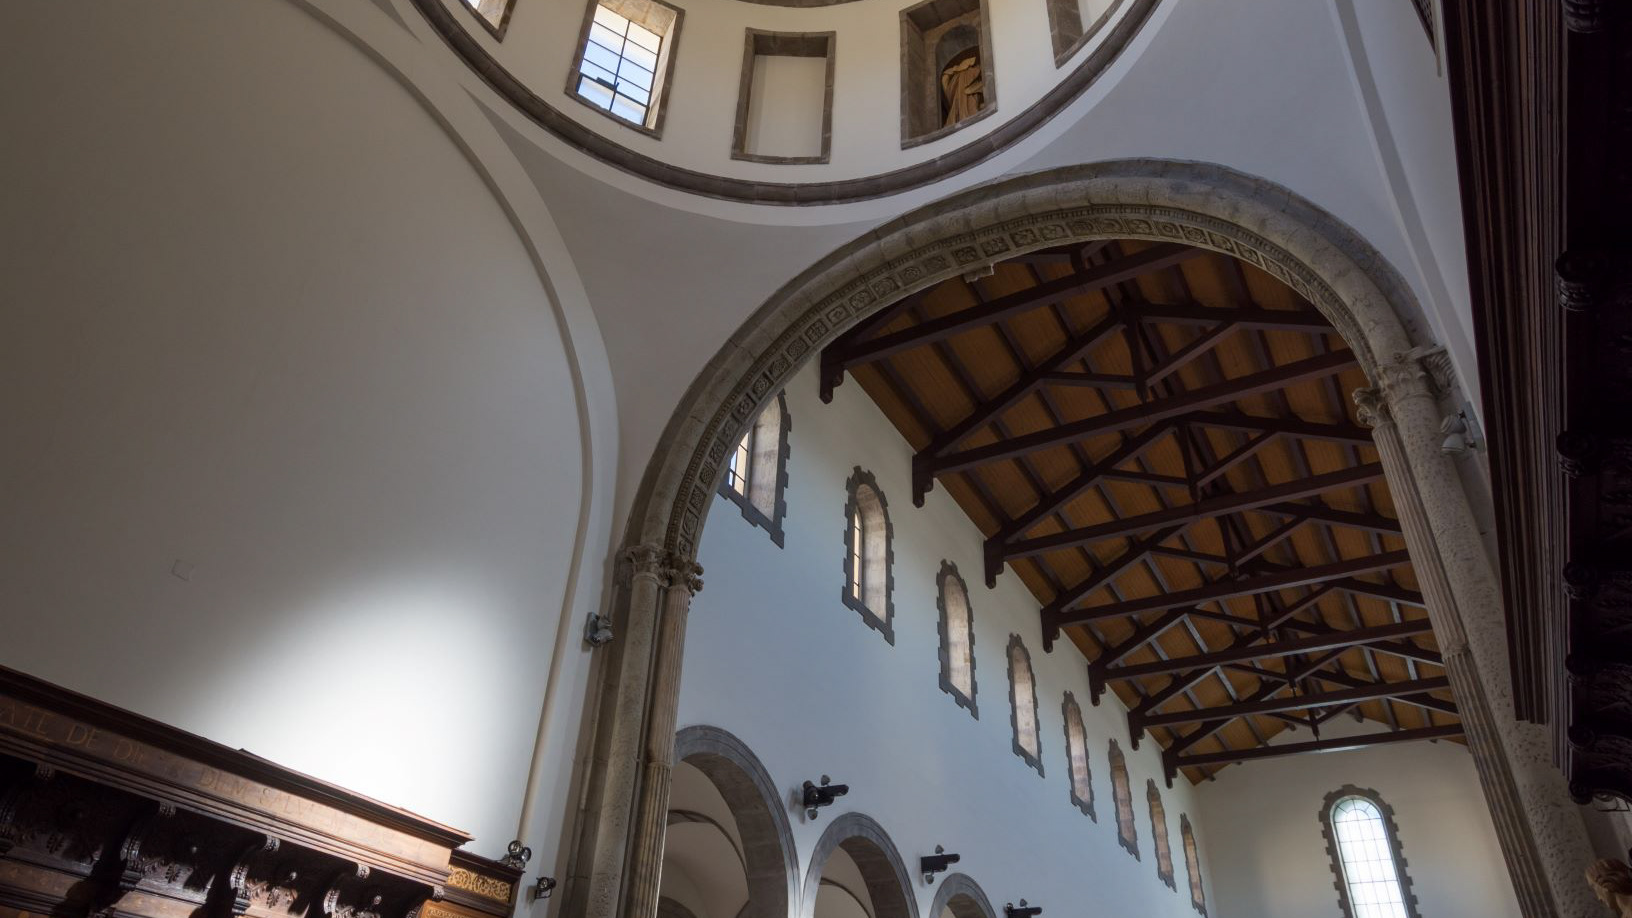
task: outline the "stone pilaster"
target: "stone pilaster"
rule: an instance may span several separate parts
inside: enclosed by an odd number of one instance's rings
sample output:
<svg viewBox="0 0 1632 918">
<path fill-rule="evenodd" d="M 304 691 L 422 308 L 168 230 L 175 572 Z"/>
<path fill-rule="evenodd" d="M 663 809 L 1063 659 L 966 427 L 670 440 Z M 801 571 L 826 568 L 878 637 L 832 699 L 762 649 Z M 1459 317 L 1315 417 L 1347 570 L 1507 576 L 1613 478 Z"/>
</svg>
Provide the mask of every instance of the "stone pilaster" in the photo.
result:
<svg viewBox="0 0 1632 918">
<path fill-rule="evenodd" d="M 1456 699 L 1460 715 L 1521 910 L 1529 918 L 1583 918 L 1596 912 L 1581 872 L 1592 857 L 1584 826 L 1550 757 L 1542 728 L 1519 723 L 1513 715 L 1502 596 L 1465 493 L 1438 440 L 1440 412 L 1429 370 L 1420 355 L 1401 355 L 1378 370 L 1380 388 L 1355 391 L 1361 421 L 1373 428 L 1375 441 Z"/>
<path fill-rule="evenodd" d="M 641 763 L 654 648 L 659 638 L 659 606 L 665 594 L 668 553 L 655 545 L 643 544 L 626 549 L 619 558 L 614 640 L 601 649 L 603 670 L 598 675 L 603 700 L 596 714 L 598 725 L 595 750 L 588 777 L 592 786 L 586 798 L 594 803 L 586 810 L 579 832 L 579 848 L 591 854 L 574 865 L 562 913 L 593 918 L 621 917 L 636 796 L 642 782 Z"/>
<path fill-rule="evenodd" d="M 631 853 L 625 914 L 631 918 L 650 918 L 657 913 L 671 777 L 673 753 L 686 627 L 692 597 L 702 589 L 701 566 L 689 560 L 670 556 L 660 574 L 664 587 L 657 637 L 656 658 L 651 683 L 647 725 L 642 749 L 641 778 L 635 810 L 635 850 Z"/>
</svg>

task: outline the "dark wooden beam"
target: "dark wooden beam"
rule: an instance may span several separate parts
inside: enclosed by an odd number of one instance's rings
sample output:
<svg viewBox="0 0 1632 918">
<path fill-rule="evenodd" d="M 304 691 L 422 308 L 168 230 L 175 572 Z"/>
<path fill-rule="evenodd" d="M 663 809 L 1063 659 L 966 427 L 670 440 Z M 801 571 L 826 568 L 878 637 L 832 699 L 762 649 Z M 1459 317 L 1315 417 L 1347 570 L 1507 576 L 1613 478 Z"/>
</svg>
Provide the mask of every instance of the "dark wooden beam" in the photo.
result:
<svg viewBox="0 0 1632 918">
<path fill-rule="evenodd" d="M 1236 411 L 1198 412 L 1187 419 L 1191 423 L 1231 430 L 1272 432 L 1283 435 L 1314 440 L 1371 445 L 1372 441 L 1371 431 L 1367 428 L 1345 423 L 1331 424 L 1304 421 L 1295 417 L 1259 417 Z"/>
<path fill-rule="evenodd" d="M 1383 478 L 1383 468 L 1379 462 L 1307 478 L 1296 479 L 1253 491 L 1221 494 L 1188 504 L 1095 525 L 1013 542 L 1004 548 L 1002 557 L 1009 559 L 1034 555 L 1081 543 L 1087 543 L 1134 534 L 1162 526 L 1195 521 L 1310 496 L 1331 490 L 1364 484 Z"/>
<path fill-rule="evenodd" d="M 1170 610 L 1147 623 L 1142 624 L 1128 637 L 1114 646 L 1106 647 L 1090 664 L 1090 670 L 1098 670 L 1102 672 L 1135 652 L 1180 621 L 1189 613 L 1190 609 L 1181 608 Z"/>
<path fill-rule="evenodd" d="M 1459 712 L 1454 702 L 1440 699 L 1427 694 L 1408 694 L 1394 700 L 1439 713 L 1456 716 Z M 1363 687 L 1374 683 L 1351 675 L 1340 670 L 1323 670 L 1308 674 L 1308 678 L 1343 687 L 1354 688 Z"/>
<path fill-rule="evenodd" d="M 1183 531 L 1183 524 L 1162 528 L 1151 534 L 1133 541 L 1125 552 L 1106 566 L 1105 570 L 1058 594 L 1041 610 L 1045 618 L 1052 613 L 1068 607 L 1097 590 L 1129 567 L 1141 561 L 1160 547 L 1160 543 Z M 1288 538 L 1304 521 L 1300 519 L 1292 519 L 1245 548 L 1236 558 L 1230 560 L 1237 564 L 1256 557 Z"/>
<path fill-rule="evenodd" d="M 1267 672 L 1261 677 L 1264 681 L 1245 700 L 1250 702 L 1270 698 L 1285 686 L 1294 684 L 1337 658 L 1343 651 L 1339 649 L 1324 652 L 1311 658 L 1294 658 L 1282 674 Z M 1227 725 L 1234 718 L 1214 718 L 1203 722 L 1186 734 L 1174 736 L 1166 752 L 1175 755 L 1196 745 Z M 1130 740 L 1136 749 L 1144 731 L 1142 718 L 1172 697 L 1157 700 L 1159 695 L 1151 695 L 1143 703 L 1129 712 Z"/>
<path fill-rule="evenodd" d="M 1123 463 L 1135 459 L 1164 438 L 1173 429 L 1167 424 L 1159 424 L 1128 438 L 1113 451 L 1094 463 L 1066 485 L 1050 493 L 1010 523 L 1006 524 L 985 542 L 987 587 L 995 587 L 995 579 L 1002 566 L 1002 547 L 1042 522 L 1062 507 L 1102 481 L 1107 474 Z M 913 471 L 915 504 L 922 505 L 922 493 L 918 489 L 921 483 L 919 473 L 918 463 L 915 457 Z"/>
<path fill-rule="evenodd" d="M 1125 375 L 1083 372 L 1077 371 L 1060 371 L 1047 374 L 1042 381 L 1049 384 L 1073 387 L 1082 387 L 1125 390 L 1133 390 L 1138 389 L 1142 380 L 1138 377 Z"/>
<path fill-rule="evenodd" d="M 1214 668 L 1228 663 L 1351 647 L 1431 633 L 1431 626 L 1426 618 L 1385 625 L 1353 629 L 1335 630 L 1331 633 L 1263 644 L 1258 644 L 1153 662 L 1110 668 L 1104 674 L 1106 680 L 1113 681 L 1179 672 L 1196 668 Z"/>
<path fill-rule="evenodd" d="M 1044 609 L 1063 608 L 1091 594 L 1145 558 L 1162 542 L 1180 532 L 1183 527 L 1175 525 L 1162 528 L 1146 536 L 1133 540 L 1120 555 L 1105 564 L 1102 568 L 1079 583 L 1057 594 Z"/>
<path fill-rule="evenodd" d="M 970 414 L 936 437 L 919 453 L 930 456 L 939 456 L 1000 416 L 1042 385 L 1050 375 L 1062 372 L 1110 336 L 1118 332 L 1122 323 L 1112 316 L 1101 321 L 1085 332 L 1069 337 L 1067 343 L 1032 369 L 1022 373 L 1017 380 L 997 395 L 980 403 Z"/>
<path fill-rule="evenodd" d="M 1421 647 L 1408 641 L 1378 641 L 1366 645 L 1365 650 L 1389 654 L 1410 660 L 1444 666 L 1443 657 L 1437 650 Z M 1320 636 L 1344 633 L 1340 629 L 1326 623 L 1297 620 L 1290 620 L 1281 625 L 1283 629 L 1297 632 L 1307 635 Z M 1359 618 L 1353 620 L 1358 623 Z"/>
<path fill-rule="evenodd" d="M 1316 708 L 1449 689 L 1449 678 L 1439 677 L 1398 682 L 1385 682 L 1327 693 L 1294 695 L 1188 711 L 1141 715 L 1143 727 L 1175 725 L 1198 722 L 1220 717 L 1229 718 Z"/>
<path fill-rule="evenodd" d="M 1241 323 L 1232 320 L 1221 322 L 1205 330 L 1193 340 L 1187 343 L 1161 363 L 1147 371 L 1140 379 L 1140 385 L 1142 390 L 1158 384 L 1190 363 L 1207 353 L 1220 342 L 1241 328 Z"/>
<path fill-rule="evenodd" d="M 1262 432 L 1250 438 L 1244 443 L 1221 458 L 1210 467 L 1201 471 L 1196 478 L 1196 488 L 1204 488 L 1227 473 L 1237 465 L 1249 459 L 1280 436 L 1274 432 Z"/>
<path fill-rule="evenodd" d="M 1333 374 L 1356 364 L 1353 352 L 1335 351 L 1164 398 L 1029 434 L 1005 439 L 995 443 L 934 458 L 927 463 L 932 474 L 943 474 L 1068 443 L 1086 440 L 1132 427 L 1166 420 L 1278 389 L 1303 381 Z"/>
<path fill-rule="evenodd" d="M 1335 331 L 1323 314 L 1313 310 L 1280 310 L 1251 306 L 1237 306 L 1226 308 L 1211 307 L 1192 304 L 1157 304 L 1139 302 L 1130 304 L 1128 308 L 1143 319 L 1179 323 L 1213 325 L 1232 322 L 1237 328 L 1260 330 L 1280 330 L 1325 333 Z"/>
<path fill-rule="evenodd" d="M 1402 530 L 1399 521 L 1373 513 L 1362 513 L 1334 509 L 1318 502 L 1310 503 L 1289 503 L 1265 506 L 1261 508 L 1269 512 L 1300 515 L 1305 518 L 1347 527 L 1389 534 L 1400 534 Z"/>
<path fill-rule="evenodd" d="M 1302 742 L 1268 745 L 1250 749 L 1238 749 L 1219 752 L 1170 757 L 1164 752 L 1164 764 L 1170 777 L 1182 768 L 1229 764 L 1253 760 L 1308 753 L 1344 751 L 1375 746 L 1416 741 L 1459 738 L 1463 736 L 1463 727 L 1459 724 L 1439 726 Z"/>
<path fill-rule="evenodd" d="M 1010 316 L 1095 291 L 1138 276 L 1203 254 L 1202 250 L 1183 245 L 1163 243 L 1151 246 L 1139 252 L 1016 292 L 870 340 L 855 342 L 842 349 L 834 349 L 831 358 L 824 356 L 824 366 L 845 369 L 948 338 L 965 331 L 993 323 Z"/>
</svg>

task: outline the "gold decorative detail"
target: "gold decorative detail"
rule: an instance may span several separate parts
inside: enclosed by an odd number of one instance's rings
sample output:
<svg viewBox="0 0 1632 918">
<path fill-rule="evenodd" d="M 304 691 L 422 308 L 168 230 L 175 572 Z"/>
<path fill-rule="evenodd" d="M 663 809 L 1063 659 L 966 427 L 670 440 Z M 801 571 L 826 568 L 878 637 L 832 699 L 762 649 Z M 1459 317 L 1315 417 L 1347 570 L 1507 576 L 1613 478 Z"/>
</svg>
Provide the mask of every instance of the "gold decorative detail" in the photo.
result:
<svg viewBox="0 0 1632 918">
<path fill-rule="evenodd" d="M 510 903 L 513 890 L 511 883 L 495 878 L 483 876 L 465 868 L 454 867 L 448 875 L 447 886 L 459 889 L 506 904 Z"/>
<path fill-rule="evenodd" d="M 1614 910 L 1618 918 L 1632 918 L 1632 870 L 1625 862 L 1614 859 L 1602 859 L 1593 863 L 1586 872 L 1587 881 L 1591 885 L 1599 900 Z"/>
</svg>

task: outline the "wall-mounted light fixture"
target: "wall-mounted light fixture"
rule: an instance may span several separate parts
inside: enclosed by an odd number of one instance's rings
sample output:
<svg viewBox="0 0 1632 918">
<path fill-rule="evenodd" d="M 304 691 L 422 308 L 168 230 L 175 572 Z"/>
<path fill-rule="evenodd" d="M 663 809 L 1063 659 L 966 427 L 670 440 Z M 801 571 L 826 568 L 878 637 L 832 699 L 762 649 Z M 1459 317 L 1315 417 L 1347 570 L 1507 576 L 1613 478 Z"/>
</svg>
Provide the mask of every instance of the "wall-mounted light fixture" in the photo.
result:
<svg viewBox="0 0 1632 918">
<path fill-rule="evenodd" d="M 946 854 L 943 846 L 937 844 L 934 855 L 921 857 L 920 862 L 925 884 L 933 883 L 934 874 L 948 870 L 950 865 L 960 861 L 960 854 Z"/>
<path fill-rule="evenodd" d="M 1442 442 L 1442 452 L 1454 456 L 1462 456 L 1471 451 L 1478 451 L 1484 448 L 1483 439 L 1471 404 L 1465 406 L 1456 413 L 1445 418 L 1441 424 Z"/>
<path fill-rule="evenodd" d="M 593 647 L 598 647 L 608 643 L 613 640 L 614 635 L 610 618 L 591 612 L 588 617 L 585 627 L 585 642 Z"/>
<path fill-rule="evenodd" d="M 832 784 L 829 776 L 822 774 L 819 785 L 807 780 L 803 785 L 802 804 L 805 808 L 806 819 L 816 819 L 819 808 L 832 805 L 835 799 L 848 793 L 848 785 Z"/>
<path fill-rule="evenodd" d="M 525 868 L 532 855 L 532 851 L 518 839 L 508 843 L 507 852 L 500 862 L 505 866 L 512 869 L 521 870 Z"/>
<path fill-rule="evenodd" d="M 547 876 L 539 876 L 531 890 L 531 897 L 533 901 L 548 900 L 559 883 L 555 878 Z"/>
<path fill-rule="evenodd" d="M 1042 913 L 1043 909 L 1037 906 L 1028 906 L 1027 900 L 1022 897 L 1018 907 L 1011 903 L 1004 905 L 1004 911 L 1006 918 L 1032 918 Z"/>
</svg>

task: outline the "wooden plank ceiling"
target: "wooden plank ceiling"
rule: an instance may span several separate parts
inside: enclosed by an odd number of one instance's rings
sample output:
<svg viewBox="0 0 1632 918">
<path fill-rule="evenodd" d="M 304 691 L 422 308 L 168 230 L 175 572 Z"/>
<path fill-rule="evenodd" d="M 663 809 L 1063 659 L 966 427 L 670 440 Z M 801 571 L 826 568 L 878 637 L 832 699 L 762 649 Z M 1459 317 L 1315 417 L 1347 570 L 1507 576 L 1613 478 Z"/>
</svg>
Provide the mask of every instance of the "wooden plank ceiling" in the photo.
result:
<svg viewBox="0 0 1632 918">
<path fill-rule="evenodd" d="M 1358 424 L 1348 393 L 1368 383 L 1340 336 L 1312 306 L 1271 276 L 1226 256 L 1180 245 L 1117 240 L 1030 254 L 996 265 L 988 276 L 950 280 L 887 307 L 829 346 L 821 356 L 824 400 L 850 372 L 913 446 L 914 503 L 939 481 L 986 536 L 986 580 L 991 584 L 1007 565 L 1040 601 L 1044 647 L 1067 636 L 1089 660 L 1095 702 L 1108 686 L 1129 706 L 1133 741 L 1150 734 L 1162 745 L 1169 781 L 1181 771 L 1194 782 L 1237 760 L 1382 742 L 1460 737 L 1461 728 L 1369 431 Z M 1347 712 L 1385 724 L 1391 732 L 1360 740 L 1320 739 L 1320 726 Z M 1304 729 L 1294 745 L 1265 743 L 1292 725 Z"/>
</svg>

